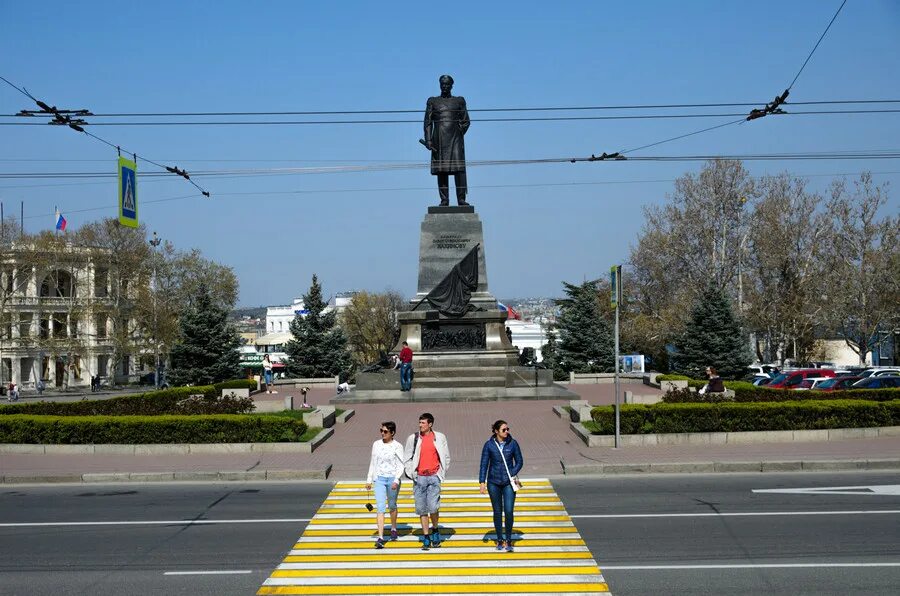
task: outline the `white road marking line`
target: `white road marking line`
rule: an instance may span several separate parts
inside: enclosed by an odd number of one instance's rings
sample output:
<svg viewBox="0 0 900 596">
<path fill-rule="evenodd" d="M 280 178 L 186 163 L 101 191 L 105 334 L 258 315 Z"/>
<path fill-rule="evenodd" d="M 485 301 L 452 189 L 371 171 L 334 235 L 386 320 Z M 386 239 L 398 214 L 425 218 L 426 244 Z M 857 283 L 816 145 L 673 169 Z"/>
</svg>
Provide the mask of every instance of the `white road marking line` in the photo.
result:
<svg viewBox="0 0 900 596">
<path fill-rule="evenodd" d="M 308 536 L 304 535 L 297 539 L 296 544 L 323 543 L 329 543 L 333 542 L 342 543 L 357 541 L 370 542 L 374 540 L 376 533 L 373 523 L 371 534 L 348 536 L 345 532 L 327 536 L 312 535 Z M 521 541 L 538 540 L 568 540 L 581 539 L 577 533 L 514 533 L 514 538 Z M 481 540 L 485 537 L 491 541 L 497 540 L 495 531 L 485 528 L 485 534 L 456 534 L 451 540 Z M 402 536 L 398 541 L 403 542 L 411 541 L 407 536 Z M 447 534 L 443 534 L 445 541 L 450 540 Z M 415 540 L 419 541 L 420 535 L 414 535 Z M 389 535 L 387 530 L 384 535 Z"/>
<path fill-rule="evenodd" d="M 514 527 L 514 532 L 516 529 L 529 528 L 566 527 L 572 527 L 571 521 L 562 521 L 539 522 L 531 521 L 519 521 L 519 515 L 517 515 Z M 446 523 L 442 522 L 440 525 L 447 528 L 482 528 L 488 531 L 494 525 L 488 516 L 487 521 L 471 522 L 458 522 Z M 352 524 L 330 524 L 310 523 L 307 529 L 314 530 L 339 530 L 356 529 L 370 527 L 365 525 L 359 526 Z M 408 518 L 414 520 L 411 522 L 405 522 L 400 518 L 399 524 L 409 525 L 415 528 L 419 522 L 418 518 Z M 370 518 L 374 521 L 374 513 Z M 441 515 L 442 520 L 445 517 Z"/>
<path fill-rule="evenodd" d="M 430 554 L 440 552 L 448 554 L 475 553 L 487 556 L 493 552 L 484 546 L 476 547 L 454 547 L 451 541 L 442 541 L 443 546 L 426 551 L 412 548 L 397 549 L 392 553 L 414 556 L 419 555 L 427 558 Z M 341 555 L 345 556 L 356 555 L 371 555 L 375 550 L 371 546 L 357 548 L 333 549 L 323 548 L 312 548 L 292 549 L 287 555 L 296 557 L 317 556 L 330 556 Z M 587 546 L 515 546 L 515 552 L 522 553 L 548 553 L 571 552 L 590 552 Z"/>
<path fill-rule="evenodd" d="M 829 487 L 793 488 L 765 489 L 752 489 L 753 493 L 805 494 L 814 495 L 818 494 L 837 495 L 892 496 L 900 496 L 900 484 L 889 485 L 851 486 Z"/>
<path fill-rule="evenodd" d="M 141 520 L 119 521 L 95 521 L 73 522 L 34 522 L 0 523 L 0 528 L 31 527 L 67 527 L 90 526 L 114 526 L 137 525 L 202 525 L 235 524 L 274 523 L 308 523 L 312 518 L 285 518 L 283 519 L 236 519 L 214 520 Z"/>
<path fill-rule="evenodd" d="M 169 576 L 207 575 L 226 575 L 247 574 L 251 574 L 252 570 L 209 570 L 205 571 L 176 571 L 164 572 L 164 575 Z"/>
<path fill-rule="evenodd" d="M 830 516 L 841 515 L 863 515 L 884 514 L 889 515 L 900 514 L 900 510 L 848 510 L 844 511 L 791 511 L 769 512 L 731 512 L 677 513 L 643 514 L 574 514 L 569 517 L 573 519 L 633 519 L 652 518 L 685 518 L 708 517 L 754 517 L 777 516 L 799 516 L 826 515 Z"/>
<path fill-rule="evenodd" d="M 582 583 L 586 584 L 605 583 L 602 574 L 561 574 L 559 575 L 507 575 L 500 578 L 491 575 L 487 576 L 395 576 L 380 578 L 375 578 L 367 576 L 360 577 L 346 576 L 337 578 L 325 577 L 271 577 L 264 581 L 264 586 L 282 586 L 301 585 L 310 586 L 337 585 L 341 586 L 358 585 L 373 585 L 373 580 L 383 580 L 393 585 L 420 585 L 424 584 L 438 586 L 445 584 L 485 584 L 495 586 L 499 583 L 506 584 L 559 584 L 563 586 L 567 583 Z"/>
<path fill-rule="evenodd" d="M 648 565 L 616 566 L 602 565 L 603 572 L 613 571 L 646 570 L 692 570 L 715 569 L 765 569 L 820 568 L 868 568 L 887 567 L 891 568 L 900 567 L 900 562 L 888 562 L 884 563 L 829 563 L 767 564 L 720 564 L 698 565 Z"/>
<path fill-rule="evenodd" d="M 433 559 L 421 562 L 422 566 L 429 567 L 452 568 L 507 567 L 548 567 L 597 566 L 595 559 L 534 559 L 504 560 L 502 554 L 488 553 L 497 557 L 487 560 L 441 560 Z M 367 562 L 322 562 L 282 563 L 278 566 L 277 570 L 358 569 L 395 569 L 403 563 L 392 561 L 381 562 L 369 561 Z"/>
</svg>

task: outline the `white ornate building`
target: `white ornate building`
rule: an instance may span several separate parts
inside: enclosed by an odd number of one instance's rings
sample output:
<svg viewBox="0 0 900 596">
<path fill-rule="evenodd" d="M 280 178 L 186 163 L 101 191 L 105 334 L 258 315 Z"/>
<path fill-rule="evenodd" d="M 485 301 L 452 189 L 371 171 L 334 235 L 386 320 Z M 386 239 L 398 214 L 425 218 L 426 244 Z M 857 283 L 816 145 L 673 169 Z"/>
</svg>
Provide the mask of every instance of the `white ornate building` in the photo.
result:
<svg viewBox="0 0 900 596">
<path fill-rule="evenodd" d="M 94 262 L 99 250 L 68 246 L 64 252 L 52 259 L 38 258 L 42 265 L 36 265 L 23 256 L 28 252 L 14 245 L 0 252 L 0 382 L 7 384 L 12 380 L 21 388 L 34 388 L 37 380 L 42 379 L 46 386 L 90 386 L 90 376 L 111 377 L 115 374 L 133 374 L 136 365 L 130 355 L 122 356 L 118 370 L 112 370 L 114 351 L 112 338 L 114 303 L 109 266 Z"/>
</svg>

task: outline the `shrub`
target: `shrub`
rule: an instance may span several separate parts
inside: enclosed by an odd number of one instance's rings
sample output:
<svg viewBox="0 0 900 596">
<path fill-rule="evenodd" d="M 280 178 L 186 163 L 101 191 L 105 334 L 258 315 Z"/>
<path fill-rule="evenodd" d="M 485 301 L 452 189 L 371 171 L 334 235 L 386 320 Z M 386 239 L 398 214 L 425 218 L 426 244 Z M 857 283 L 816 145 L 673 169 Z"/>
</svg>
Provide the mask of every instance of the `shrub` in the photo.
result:
<svg viewBox="0 0 900 596">
<path fill-rule="evenodd" d="M 718 392 L 700 394 L 694 389 L 689 387 L 681 389 L 671 389 L 665 393 L 662 399 L 663 403 L 715 403 L 732 402 L 736 401 L 734 395 Z"/>
<path fill-rule="evenodd" d="M 876 389 L 863 389 L 832 391 L 800 391 L 785 389 L 774 389 L 763 386 L 756 386 L 751 383 L 740 381 L 724 381 L 725 388 L 735 392 L 734 402 L 770 402 L 812 400 L 848 400 L 892 401 L 900 398 L 900 388 Z M 669 391 L 663 397 L 663 402 L 669 403 L 706 402 L 723 401 L 695 393 L 687 392 Z M 688 384 L 690 388 L 699 389 L 704 385 L 706 381 L 690 380 Z"/>
<path fill-rule="evenodd" d="M 209 396 L 201 394 L 191 395 L 175 404 L 175 409 L 178 414 L 190 415 L 251 413 L 256 407 L 252 399 L 248 397 L 238 397 L 233 393 L 220 396 Z"/>
<path fill-rule="evenodd" d="M 193 387 L 180 387 L 100 400 L 85 400 L 78 402 L 41 402 L 0 406 L 0 416 L 18 414 L 65 416 L 84 416 L 107 415 L 117 416 L 130 415 L 154 415 L 177 414 L 181 412 L 178 407 L 179 402 L 195 394 L 202 394 L 211 409 L 199 413 L 225 413 L 238 414 L 252 412 L 252 400 L 246 399 L 226 402 L 234 408 L 229 410 L 218 400 L 222 389 L 217 385 Z"/>
<path fill-rule="evenodd" d="M 46 416 L 10 415 L 0 417 L 0 443 L 53 444 L 137 444 L 182 443 L 296 442 L 301 440 L 308 427 L 304 422 L 287 417 L 226 415 L 198 416 Z"/>
<path fill-rule="evenodd" d="M 666 381 L 685 380 L 689 381 L 691 380 L 688 376 L 676 374 L 663 374 L 656 377 L 656 382 Z"/>
<path fill-rule="evenodd" d="M 803 430 L 837 428 L 858 428 L 900 425 L 900 400 L 881 402 L 854 400 L 796 400 L 770 403 L 665 403 L 650 405 L 623 405 L 620 411 L 620 429 L 623 434 L 789 430 Z M 592 408 L 592 418 L 597 425 L 600 434 L 614 434 L 614 409 L 610 406 Z"/>
<path fill-rule="evenodd" d="M 220 382 L 213 385 L 220 393 L 222 389 L 229 389 L 246 388 L 252 391 L 257 390 L 257 381 L 254 379 L 235 379 L 232 380 Z"/>
</svg>

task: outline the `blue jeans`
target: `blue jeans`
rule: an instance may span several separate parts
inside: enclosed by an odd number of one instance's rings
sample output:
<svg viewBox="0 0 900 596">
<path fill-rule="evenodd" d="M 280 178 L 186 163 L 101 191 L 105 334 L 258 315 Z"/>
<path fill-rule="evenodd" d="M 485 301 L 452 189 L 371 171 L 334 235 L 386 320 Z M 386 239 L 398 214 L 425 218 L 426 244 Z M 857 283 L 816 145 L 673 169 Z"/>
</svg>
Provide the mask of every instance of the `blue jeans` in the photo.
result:
<svg viewBox="0 0 900 596">
<path fill-rule="evenodd" d="M 400 375 L 401 391 L 407 391 L 411 390 L 412 378 L 412 363 L 401 363 L 400 370 Z"/>
<path fill-rule="evenodd" d="M 394 481 L 393 477 L 378 476 L 373 484 L 376 504 L 376 511 L 379 513 L 384 513 L 388 511 L 393 511 L 397 509 L 397 498 L 399 490 L 399 484 L 396 490 L 391 489 L 391 486 Z"/>
<path fill-rule="evenodd" d="M 493 518 L 497 540 L 511 541 L 511 537 L 514 521 L 514 517 L 513 513 L 516 493 L 515 493 L 510 483 L 503 486 L 488 482 L 487 489 L 490 496 L 493 512 Z M 505 534 L 501 532 L 505 515 Z"/>
</svg>

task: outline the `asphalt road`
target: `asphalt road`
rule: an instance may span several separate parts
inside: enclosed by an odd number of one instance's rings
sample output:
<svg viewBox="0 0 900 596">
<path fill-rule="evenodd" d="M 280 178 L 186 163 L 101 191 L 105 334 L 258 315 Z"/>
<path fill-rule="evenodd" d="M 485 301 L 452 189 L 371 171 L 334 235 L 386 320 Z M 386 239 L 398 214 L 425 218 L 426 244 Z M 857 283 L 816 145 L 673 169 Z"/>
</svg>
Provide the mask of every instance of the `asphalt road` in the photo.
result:
<svg viewBox="0 0 900 596">
<path fill-rule="evenodd" d="M 900 490 L 881 495 L 861 489 L 836 491 L 854 494 L 754 493 L 759 489 L 900 485 L 898 474 L 849 473 L 823 474 L 789 474 L 644 476 L 601 479 L 554 479 L 554 486 L 601 567 L 614 595 L 665 594 L 896 594 L 900 581 Z M 21 486 L 0 488 L 0 594 L 181 594 L 204 595 L 253 594 L 284 556 L 332 486 L 328 482 L 302 483 Z"/>
</svg>

